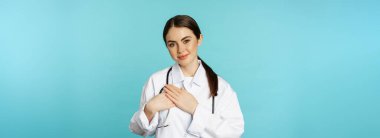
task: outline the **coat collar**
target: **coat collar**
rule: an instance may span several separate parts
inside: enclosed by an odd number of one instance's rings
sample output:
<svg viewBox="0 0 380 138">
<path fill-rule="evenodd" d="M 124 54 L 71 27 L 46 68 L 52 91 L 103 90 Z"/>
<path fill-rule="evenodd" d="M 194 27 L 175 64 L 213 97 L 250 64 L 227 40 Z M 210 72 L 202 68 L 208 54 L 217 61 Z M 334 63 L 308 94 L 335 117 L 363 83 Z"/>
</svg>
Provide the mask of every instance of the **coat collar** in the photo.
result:
<svg viewBox="0 0 380 138">
<path fill-rule="evenodd" d="M 207 82 L 207 76 L 204 67 L 202 65 L 200 60 L 198 60 L 199 65 L 200 64 L 195 74 L 192 82 L 201 87 L 205 85 Z M 183 82 L 185 77 L 184 76 L 182 71 L 178 63 L 177 63 L 173 65 L 172 70 L 172 77 L 173 83 Z"/>
</svg>

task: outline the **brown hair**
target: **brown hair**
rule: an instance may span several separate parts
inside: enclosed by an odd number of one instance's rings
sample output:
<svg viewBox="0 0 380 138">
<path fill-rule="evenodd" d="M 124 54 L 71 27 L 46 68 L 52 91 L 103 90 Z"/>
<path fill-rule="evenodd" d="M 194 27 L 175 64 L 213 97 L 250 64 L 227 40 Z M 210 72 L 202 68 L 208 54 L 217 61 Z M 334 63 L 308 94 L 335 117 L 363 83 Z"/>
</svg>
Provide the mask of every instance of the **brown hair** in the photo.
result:
<svg viewBox="0 0 380 138">
<path fill-rule="evenodd" d="M 199 27 L 195 20 L 191 17 L 187 15 L 178 15 L 171 18 L 167 21 L 163 31 L 163 38 L 166 44 L 166 36 L 168 32 L 171 27 L 185 27 L 193 31 L 194 35 L 199 39 L 201 35 L 201 32 Z M 216 73 L 198 56 L 198 59 L 202 61 L 201 62 L 203 66 L 205 69 L 208 82 L 210 89 L 210 95 L 213 96 L 217 96 L 218 86 L 218 77 Z"/>
</svg>

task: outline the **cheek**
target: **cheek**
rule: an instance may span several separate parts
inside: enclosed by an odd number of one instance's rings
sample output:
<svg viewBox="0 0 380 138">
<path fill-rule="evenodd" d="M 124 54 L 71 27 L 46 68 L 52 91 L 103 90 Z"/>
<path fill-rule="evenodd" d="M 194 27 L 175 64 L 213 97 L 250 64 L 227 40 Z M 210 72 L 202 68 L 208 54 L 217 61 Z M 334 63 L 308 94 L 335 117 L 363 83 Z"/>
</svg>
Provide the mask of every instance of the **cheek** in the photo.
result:
<svg viewBox="0 0 380 138">
<path fill-rule="evenodd" d="M 172 57 L 176 57 L 176 53 L 177 53 L 175 48 L 168 48 L 168 50 L 170 54 Z"/>
<path fill-rule="evenodd" d="M 190 51 L 193 53 L 196 51 L 197 51 L 198 44 L 194 42 L 194 43 L 191 44 L 188 49 Z"/>
</svg>

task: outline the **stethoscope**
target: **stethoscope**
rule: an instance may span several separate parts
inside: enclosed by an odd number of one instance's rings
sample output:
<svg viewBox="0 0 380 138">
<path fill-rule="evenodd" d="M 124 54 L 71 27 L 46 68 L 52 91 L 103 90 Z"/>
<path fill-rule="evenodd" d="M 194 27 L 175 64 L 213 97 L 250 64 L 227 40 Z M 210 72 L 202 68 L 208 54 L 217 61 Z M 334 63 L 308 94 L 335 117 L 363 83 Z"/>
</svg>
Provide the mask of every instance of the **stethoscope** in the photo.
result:
<svg viewBox="0 0 380 138">
<path fill-rule="evenodd" d="M 164 125 L 159 126 L 156 128 L 161 128 L 169 126 L 169 124 L 167 124 L 168 117 L 170 112 L 170 109 L 168 109 L 168 110 L 165 121 L 163 123 Z M 169 75 L 172 69 L 172 68 L 171 66 L 167 72 L 166 77 L 166 84 L 169 84 Z M 214 114 L 214 102 L 215 96 L 212 96 L 212 114 Z M 160 90 L 159 94 L 161 94 L 164 88 L 164 87 Z"/>
</svg>

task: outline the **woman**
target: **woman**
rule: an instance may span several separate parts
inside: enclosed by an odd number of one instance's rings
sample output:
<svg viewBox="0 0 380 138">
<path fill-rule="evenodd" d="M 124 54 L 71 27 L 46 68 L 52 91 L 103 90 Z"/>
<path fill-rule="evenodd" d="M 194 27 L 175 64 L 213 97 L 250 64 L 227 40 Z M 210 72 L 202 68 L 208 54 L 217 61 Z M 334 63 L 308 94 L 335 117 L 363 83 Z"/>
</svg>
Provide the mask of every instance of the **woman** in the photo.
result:
<svg viewBox="0 0 380 138">
<path fill-rule="evenodd" d="M 203 61 L 198 57 L 198 46 L 202 44 L 203 37 L 199 28 L 195 20 L 189 16 L 185 15 L 177 15 L 166 22 L 163 33 L 163 37 L 167 48 L 172 58 L 176 62 L 173 66 L 157 72 L 152 75 L 144 86 L 140 103 L 140 108 L 133 116 L 131 120 L 130 127 L 131 131 L 139 135 L 145 136 L 150 135 L 156 135 L 156 137 L 172 138 L 189 137 L 240 137 L 244 130 L 244 122 L 243 117 L 236 94 L 228 83 L 220 77 Z"/>
</svg>

